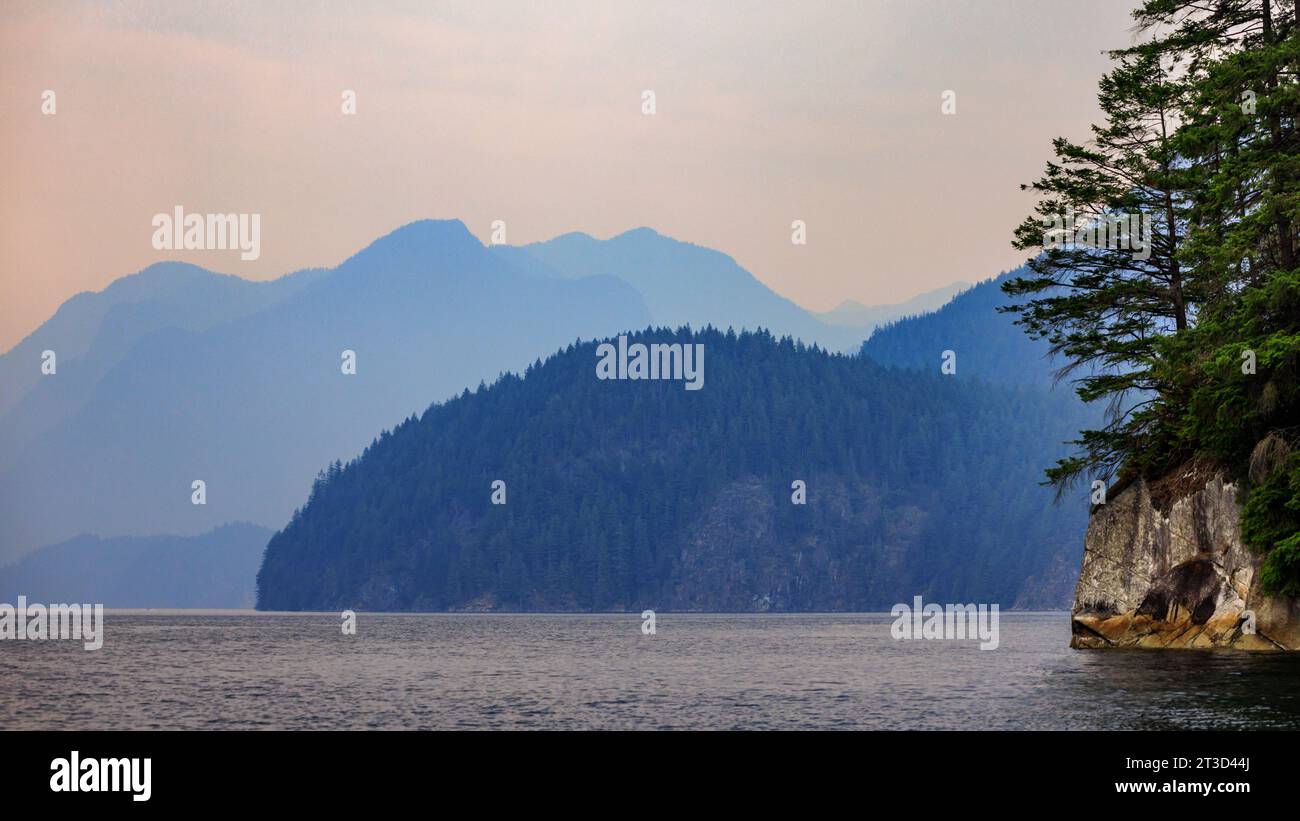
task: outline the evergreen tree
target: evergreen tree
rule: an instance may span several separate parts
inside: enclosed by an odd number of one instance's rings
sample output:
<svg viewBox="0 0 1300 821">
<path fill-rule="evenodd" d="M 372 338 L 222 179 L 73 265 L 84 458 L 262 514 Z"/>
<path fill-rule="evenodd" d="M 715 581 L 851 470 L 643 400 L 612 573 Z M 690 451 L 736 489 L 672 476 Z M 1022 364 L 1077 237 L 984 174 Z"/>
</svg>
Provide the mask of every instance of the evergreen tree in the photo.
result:
<svg viewBox="0 0 1300 821">
<path fill-rule="evenodd" d="M 649 330 L 628 341 L 705 345 L 705 389 L 687 392 L 680 381 L 597 380 L 595 342 L 572 346 L 520 377 L 505 375 L 491 386 L 432 407 L 379 438 L 356 461 L 328 468 L 309 501 L 269 544 L 259 578 L 259 607 L 277 609 L 385 609 L 495 607 L 514 610 L 771 609 L 861 610 L 887 608 L 918 593 L 1013 605 L 1026 593 L 1022 586 L 1060 557 L 1067 566 L 1081 554 L 1084 507 L 1050 509 L 1050 493 L 1035 484 L 1036 463 L 1060 453 L 1057 443 L 1080 425 L 1079 402 L 1067 394 L 1044 397 L 1041 387 L 1005 386 L 883 367 L 866 358 L 835 355 L 759 334 Z M 809 482 L 807 505 L 792 506 L 789 487 L 796 477 Z M 497 477 L 508 481 L 507 505 L 491 505 L 490 484 Z M 1051 605 L 1065 604 L 1069 579 Z M 977 543 L 971 534 L 997 534 Z"/>
<path fill-rule="evenodd" d="M 1047 472 L 1061 490 L 1088 472 L 1108 478 L 1160 421 L 1161 405 L 1152 397 L 1171 388 L 1163 379 L 1158 343 L 1161 337 L 1185 329 L 1195 316 L 1200 294 L 1178 259 L 1186 234 L 1185 172 L 1173 145 L 1182 88 L 1170 79 L 1157 54 L 1127 56 L 1100 81 L 1099 104 L 1106 117 L 1086 146 L 1059 137 L 1053 144 L 1056 160 L 1048 163 L 1043 178 L 1025 187 L 1040 196 L 1035 212 L 1016 229 L 1014 246 L 1038 252 L 1026 265 L 1034 276 L 1019 277 L 1002 285 L 1007 295 L 1029 299 L 999 310 L 1018 313 L 1028 335 L 1049 340 L 1052 353 L 1065 361 L 1058 376 L 1072 378 L 1083 401 L 1108 401 L 1108 423 L 1103 429 L 1083 431 L 1077 443 L 1083 452 L 1068 456 Z"/>
<path fill-rule="evenodd" d="M 1100 363 L 1103 372 L 1080 380 L 1080 393 L 1100 396 L 1140 388 L 1144 399 L 1105 431 L 1083 433 L 1082 450 L 1047 472 L 1058 483 L 1088 471 L 1154 478 L 1188 462 L 1206 464 L 1241 481 L 1248 492 L 1242 521 L 1243 538 L 1266 556 L 1259 577 L 1267 592 L 1300 594 L 1300 457 L 1300 333 L 1300 277 L 1297 228 L 1300 210 L 1300 4 L 1274 0 L 1147 0 L 1133 14 L 1146 38 L 1114 54 L 1120 66 L 1101 83 L 1110 126 L 1097 130 L 1098 138 L 1113 131 L 1117 111 L 1166 109 L 1171 128 L 1091 154 L 1067 152 L 1094 165 L 1101 158 L 1129 156 L 1128 166 L 1157 174 L 1130 175 L 1132 205 L 1160 217 L 1160 204 L 1149 194 L 1164 193 L 1166 275 L 1143 281 L 1170 286 L 1159 304 L 1172 312 L 1152 310 L 1150 289 L 1111 288 L 1088 277 L 1105 254 L 1041 255 L 1030 264 L 1035 270 L 1057 268 L 1058 281 L 1029 281 L 1012 286 L 1024 293 L 1047 293 L 1058 284 L 1066 288 L 1064 295 L 1039 298 L 1020 308 L 1029 332 L 1056 333 L 1072 369 Z M 1109 185 L 1092 185 L 1093 177 L 1081 174 L 1068 185 L 1044 186 L 1041 191 L 1119 200 L 1126 177 L 1114 174 Z M 1088 313 L 1090 285 L 1109 295 Z M 1026 224 L 1015 235 L 1018 246 L 1033 249 Z M 1119 79 L 1133 69 L 1150 79 L 1135 85 Z M 1180 317 L 1175 281 L 1187 308 Z M 1133 315 L 1152 322 L 1130 325 Z"/>
</svg>

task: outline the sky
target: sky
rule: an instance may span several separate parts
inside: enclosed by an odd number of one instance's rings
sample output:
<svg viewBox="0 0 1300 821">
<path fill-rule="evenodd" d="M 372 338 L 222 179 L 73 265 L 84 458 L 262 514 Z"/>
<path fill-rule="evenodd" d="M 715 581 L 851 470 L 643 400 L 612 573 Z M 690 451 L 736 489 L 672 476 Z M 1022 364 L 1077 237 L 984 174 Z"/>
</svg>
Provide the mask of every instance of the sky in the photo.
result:
<svg viewBox="0 0 1300 821">
<path fill-rule="evenodd" d="M 384 233 L 418 218 L 459 218 L 485 243 L 500 219 L 512 245 L 578 230 L 603 238 L 640 226 L 728 253 L 772 289 L 812 310 L 827 310 L 849 298 L 871 305 L 897 302 L 958 280 L 980 280 L 1023 262 L 1009 238 L 1033 202 L 1018 186 L 1040 174 L 1054 136 L 1084 138 L 1097 115 L 1096 81 L 1109 65 L 1103 51 L 1132 42 L 1131 0 L 900 0 L 896 2 L 601 2 L 95 3 L 18 1 L 0 7 L 0 349 L 8 350 L 72 296 L 169 258 L 252 279 L 268 279 L 305 267 L 334 266 Z M 155 250 L 153 217 L 180 205 L 188 212 L 261 214 L 261 255 L 244 261 L 237 252 Z M 791 243 L 793 221 L 806 224 L 806 244 Z M 356 114 L 342 113 L 344 90 L 355 91 Z M 947 91 L 955 93 L 956 114 L 941 111 Z M 654 91 L 654 114 L 644 114 L 645 91 Z"/>
</svg>

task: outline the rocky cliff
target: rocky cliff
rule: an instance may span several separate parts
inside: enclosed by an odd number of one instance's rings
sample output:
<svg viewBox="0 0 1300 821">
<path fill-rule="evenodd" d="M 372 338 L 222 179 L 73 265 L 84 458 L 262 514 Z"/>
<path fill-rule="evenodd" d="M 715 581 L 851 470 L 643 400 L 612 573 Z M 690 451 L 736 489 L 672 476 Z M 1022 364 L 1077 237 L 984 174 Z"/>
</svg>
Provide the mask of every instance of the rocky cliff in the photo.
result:
<svg viewBox="0 0 1300 821">
<path fill-rule="evenodd" d="M 1078 648 L 1125 647 L 1164 648 L 1198 648 L 1227 647 L 1262 650 L 1300 650 L 1300 602 L 1264 596 L 1258 589 L 1257 572 L 1261 557 L 1243 545 L 1239 525 L 1241 506 L 1238 487 L 1217 474 L 1202 476 L 1190 470 L 1154 486 L 1142 480 L 1129 485 L 1093 510 L 1085 540 L 1085 553 L 1073 605 L 1072 646 Z"/>
</svg>

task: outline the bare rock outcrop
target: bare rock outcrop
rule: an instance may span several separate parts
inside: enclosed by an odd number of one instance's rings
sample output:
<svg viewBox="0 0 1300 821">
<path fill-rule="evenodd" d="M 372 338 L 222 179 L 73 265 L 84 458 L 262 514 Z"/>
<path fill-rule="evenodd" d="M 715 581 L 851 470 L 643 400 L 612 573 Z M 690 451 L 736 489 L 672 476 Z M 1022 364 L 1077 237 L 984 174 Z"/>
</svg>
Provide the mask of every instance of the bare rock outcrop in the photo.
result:
<svg viewBox="0 0 1300 821">
<path fill-rule="evenodd" d="M 1150 483 L 1138 480 L 1095 509 L 1087 530 L 1083 563 L 1074 599 L 1071 646 L 1078 648 L 1123 647 L 1164 648 L 1199 648 L 1228 647 L 1257 650 L 1300 650 L 1300 602 L 1264 596 L 1258 589 L 1257 572 L 1261 557 L 1243 544 L 1238 523 L 1241 509 L 1237 486 L 1213 474 L 1191 491 L 1185 491 L 1163 505 L 1155 502 Z"/>
</svg>

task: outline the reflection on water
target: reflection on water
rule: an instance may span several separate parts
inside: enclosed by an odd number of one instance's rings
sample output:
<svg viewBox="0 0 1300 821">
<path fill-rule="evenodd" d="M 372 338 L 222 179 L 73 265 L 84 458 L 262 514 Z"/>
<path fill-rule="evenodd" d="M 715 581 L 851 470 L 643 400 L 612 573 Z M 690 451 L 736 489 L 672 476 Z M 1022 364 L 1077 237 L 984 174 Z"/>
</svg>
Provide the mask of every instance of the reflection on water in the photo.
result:
<svg viewBox="0 0 1300 821">
<path fill-rule="evenodd" d="M 1000 648 L 981 652 L 975 642 L 893 641 L 888 615 L 658 615 L 656 636 L 642 635 L 639 615 L 359 615 L 357 636 L 342 636 L 338 614 L 108 614 L 103 650 L 86 653 L 77 642 L 0 641 L 0 727 L 8 729 L 291 728 L 739 728 L 1042 729 L 1300 728 L 1300 656 L 1219 651 L 1075 651 L 1069 649 L 1067 615 L 1002 613 Z"/>
</svg>

